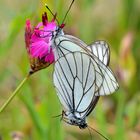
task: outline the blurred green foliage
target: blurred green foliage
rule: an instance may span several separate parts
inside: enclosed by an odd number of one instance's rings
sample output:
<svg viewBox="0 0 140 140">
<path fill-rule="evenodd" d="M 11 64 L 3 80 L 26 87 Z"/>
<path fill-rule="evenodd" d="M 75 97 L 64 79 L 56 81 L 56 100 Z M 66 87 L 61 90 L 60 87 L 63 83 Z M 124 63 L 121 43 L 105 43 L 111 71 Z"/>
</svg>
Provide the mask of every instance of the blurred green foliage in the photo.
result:
<svg viewBox="0 0 140 140">
<path fill-rule="evenodd" d="M 102 97 L 98 103 L 95 109 L 88 118 L 88 122 L 89 126 L 93 127 L 112 140 L 138 140 L 140 137 L 140 0 L 117 0 L 119 1 L 112 0 L 76 0 L 67 18 L 66 23 L 65 32 L 76 36 L 84 41 L 88 44 L 100 39 L 106 40 L 110 44 L 111 54 L 110 66 L 111 66 L 120 84 L 120 89 L 114 94 L 106 97 Z M 82 131 L 75 127 L 67 125 L 63 122 L 60 121 L 60 117 L 53 118 L 56 115 L 61 114 L 61 106 L 55 92 L 52 79 L 53 65 L 46 69 L 34 74 L 23 87 L 18 95 L 10 104 L 2 114 L 0 114 L 0 136 L 4 140 L 17 140 L 11 137 L 15 135 L 23 137 L 23 140 L 74 140 L 81 139 L 79 140 L 91 139 L 89 131 L 83 129 Z M 14 1 L 6 0 L 1 0 L 0 11 L 1 14 L 0 19 L 0 85 L 0 106 L 2 105 L 16 87 L 29 71 L 29 64 L 25 48 L 24 37 L 24 33 L 25 21 L 27 18 L 31 19 L 32 25 L 35 26 L 41 19 L 42 12 L 46 11 L 44 5 L 45 1 L 52 10 L 52 11 L 57 12 L 59 21 L 61 21 L 69 5 L 70 1 L 60 0 L 52 0 L 42 1 L 34 0 L 26 1 L 12 0 Z M 92 139 L 103 139 L 98 135 L 91 131 L 92 135 Z M 49 12 L 49 17 L 51 20 L 51 15 Z"/>
</svg>

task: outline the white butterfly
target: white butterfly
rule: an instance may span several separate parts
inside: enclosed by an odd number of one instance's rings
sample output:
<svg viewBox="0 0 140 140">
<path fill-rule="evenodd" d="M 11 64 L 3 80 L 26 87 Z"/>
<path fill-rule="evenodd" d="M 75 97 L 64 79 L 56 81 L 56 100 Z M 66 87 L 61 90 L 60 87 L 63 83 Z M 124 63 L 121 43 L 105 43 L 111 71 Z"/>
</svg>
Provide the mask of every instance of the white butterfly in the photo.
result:
<svg viewBox="0 0 140 140">
<path fill-rule="evenodd" d="M 98 41 L 88 46 L 78 38 L 68 35 L 61 34 L 57 34 L 54 38 L 52 43 L 55 48 L 55 58 L 56 62 L 54 68 L 54 75 L 53 73 L 54 84 L 56 88 L 59 99 L 64 108 L 63 115 L 63 120 L 69 124 L 79 126 L 79 128 L 83 128 L 87 127 L 86 118 L 91 112 L 94 108 L 100 96 L 104 95 L 108 95 L 112 93 L 118 89 L 118 85 L 117 81 L 112 72 L 108 66 L 110 54 L 109 53 L 109 49 L 107 43 L 103 41 Z"/>
</svg>

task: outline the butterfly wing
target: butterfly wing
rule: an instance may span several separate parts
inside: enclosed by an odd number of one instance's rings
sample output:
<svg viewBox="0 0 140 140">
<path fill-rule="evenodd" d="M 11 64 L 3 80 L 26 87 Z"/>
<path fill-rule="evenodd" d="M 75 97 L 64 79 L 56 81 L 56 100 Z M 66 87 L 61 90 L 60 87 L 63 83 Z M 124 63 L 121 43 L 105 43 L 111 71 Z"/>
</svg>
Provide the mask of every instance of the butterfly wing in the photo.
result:
<svg viewBox="0 0 140 140">
<path fill-rule="evenodd" d="M 79 52 L 87 52 L 83 49 L 89 50 L 88 51 L 90 50 L 86 49 L 87 46 L 84 42 L 77 38 L 73 36 L 69 35 L 60 35 L 60 36 L 55 39 L 54 38 L 54 43 L 53 45 L 55 49 L 54 48 L 55 59 L 57 62 L 57 59 L 61 57 L 66 55 L 66 54 L 78 51 Z"/>
<path fill-rule="evenodd" d="M 88 114 L 92 104 L 93 107 L 93 98 L 95 98 L 95 93 L 98 92 L 96 86 L 96 73 L 94 64 L 92 63 L 92 59 L 86 53 L 78 52 L 74 52 L 72 53 L 66 54 L 66 55 L 58 59 L 56 63 L 55 64 L 53 77 L 54 81 L 54 84 L 57 90 L 57 94 L 61 102 L 61 103 L 67 111 L 73 112 L 81 115 L 80 117 L 84 116 Z M 98 96 L 97 99 L 95 100 L 98 100 Z M 100 79 L 102 78 L 101 76 Z"/>
<path fill-rule="evenodd" d="M 59 98 L 61 103 L 67 111 L 73 112 L 78 115 L 79 114 L 81 115 L 78 117 L 83 117 L 88 116 L 95 106 L 99 99 L 100 94 L 101 95 L 107 95 L 113 93 L 118 88 L 118 84 L 112 72 L 108 66 L 110 55 L 109 48 L 106 42 L 102 41 L 97 41 L 91 45 L 88 46 L 83 42 L 77 38 L 69 35 L 65 35 L 64 37 L 63 35 L 55 39 L 54 45 L 56 46 L 55 54 L 55 58 L 56 62 L 55 64 L 53 77 L 54 81 L 54 84 L 57 90 L 57 94 Z"/>
<path fill-rule="evenodd" d="M 109 65 L 110 57 L 110 53 L 109 46 L 105 41 L 101 40 L 97 41 L 92 44 L 86 47 L 93 53 L 93 54 L 99 58 L 101 62 L 103 62 L 107 67 Z"/>
<path fill-rule="evenodd" d="M 92 53 L 98 57 L 100 61 L 97 61 L 97 59 L 93 58 L 97 63 L 99 68 L 100 68 L 102 74 L 104 78 L 103 77 L 103 82 L 101 88 L 100 86 L 99 92 L 95 95 L 107 95 L 112 93 L 116 90 L 117 90 L 119 86 L 117 81 L 116 78 L 115 78 L 113 73 L 109 67 L 108 67 L 110 59 L 110 54 L 109 45 L 104 41 L 97 41 L 87 47 Z M 103 64 L 105 64 L 107 67 L 107 69 L 105 68 Z"/>
</svg>

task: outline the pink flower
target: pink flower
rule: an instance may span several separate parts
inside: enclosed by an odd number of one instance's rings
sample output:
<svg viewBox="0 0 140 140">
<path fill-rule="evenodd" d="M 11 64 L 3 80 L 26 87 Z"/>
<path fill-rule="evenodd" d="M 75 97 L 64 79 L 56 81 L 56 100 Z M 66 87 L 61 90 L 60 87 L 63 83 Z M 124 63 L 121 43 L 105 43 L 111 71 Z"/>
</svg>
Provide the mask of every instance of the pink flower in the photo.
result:
<svg viewBox="0 0 140 140">
<path fill-rule="evenodd" d="M 42 16 L 42 22 L 41 22 L 35 27 L 33 31 L 32 30 L 30 22 L 30 20 L 28 20 L 26 21 L 25 36 L 26 47 L 28 54 L 32 71 L 33 72 L 37 71 L 48 66 L 54 62 L 54 56 L 53 51 L 51 45 L 52 32 L 55 31 L 55 30 L 57 26 L 55 22 L 55 16 L 54 18 L 50 23 L 48 20 L 47 15 L 45 12 Z"/>
</svg>

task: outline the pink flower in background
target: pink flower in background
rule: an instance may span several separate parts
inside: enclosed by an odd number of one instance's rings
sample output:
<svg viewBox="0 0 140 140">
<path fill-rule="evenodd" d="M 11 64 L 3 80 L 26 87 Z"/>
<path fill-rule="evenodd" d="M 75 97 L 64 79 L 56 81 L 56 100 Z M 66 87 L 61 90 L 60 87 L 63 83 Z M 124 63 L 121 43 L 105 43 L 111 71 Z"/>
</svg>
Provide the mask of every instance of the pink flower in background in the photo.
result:
<svg viewBox="0 0 140 140">
<path fill-rule="evenodd" d="M 47 15 L 45 12 L 42 16 L 42 22 L 41 22 L 35 27 L 33 31 L 32 30 L 30 22 L 30 20 L 28 20 L 26 21 L 25 36 L 26 48 L 28 53 L 31 66 L 32 72 L 37 71 L 48 66 L 52 63 L 54 62 L 54 56 L 53 51 L 51 45 L 52 32 L 55 31 L 55 30 L 57 26 L 55 22 L 55 16 L 54 18 L 50 23 L 48 20 Z"/>
</svg>

